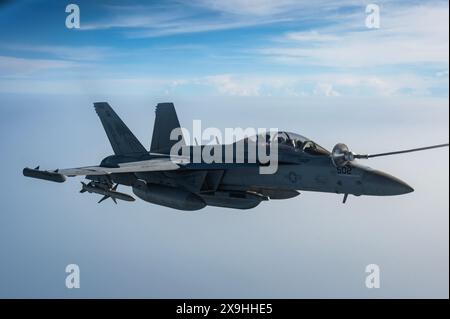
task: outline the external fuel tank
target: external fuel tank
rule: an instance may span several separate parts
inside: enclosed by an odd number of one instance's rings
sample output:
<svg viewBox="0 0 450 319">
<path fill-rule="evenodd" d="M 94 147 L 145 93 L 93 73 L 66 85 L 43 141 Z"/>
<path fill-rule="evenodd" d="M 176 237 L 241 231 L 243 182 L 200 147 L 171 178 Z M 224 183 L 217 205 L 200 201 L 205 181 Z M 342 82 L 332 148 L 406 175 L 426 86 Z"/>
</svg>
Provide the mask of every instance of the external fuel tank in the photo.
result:
<svg viewBox="0 0 450 319">
<path fill-rule="evenodd" d="M 198 195 L 182 189 L 159 185 L 142 183 L 133 187 L 133 193 L 138 197 L 145 201 L 156 204 L 180 210 L 192 211 L 201 209 L 206 206 L 205 202 Z"/>
</svg>

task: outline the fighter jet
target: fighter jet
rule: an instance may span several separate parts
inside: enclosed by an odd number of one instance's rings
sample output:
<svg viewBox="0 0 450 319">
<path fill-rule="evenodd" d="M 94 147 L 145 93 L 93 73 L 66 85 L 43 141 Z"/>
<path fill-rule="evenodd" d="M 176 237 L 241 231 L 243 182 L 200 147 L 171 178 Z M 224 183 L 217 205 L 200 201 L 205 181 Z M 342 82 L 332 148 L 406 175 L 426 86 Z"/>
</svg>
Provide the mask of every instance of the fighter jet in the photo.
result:
<svg viewBox="0 0 450 319">
<path fill-rule="evenodd" d="M 161 103 L 156 106 L 156 115 L 150 151 L 144 147 L 114 111 L 107 102 L 96 102 L 94 106 L 115 154 L 102 159 L 100 165 L 66 169 L 46 170 L 23 168 L 23 176 L 63 183 L 67 177 L 84 176 L 90 182 L 82 182 L 81 193 L 93 193 L 103 195 L 99 203 L 108 198 L 113 200 L 134 201 L 134 196 L 117 191 L 118 185 L 129 186 L 137 197 L 147 202 L 180 210 L 190 211 L 202 209 L 206 206 L 212 206 L 239 209 L 248 209 L 256 207 L 263 201 L 288 199 L 298 196 L 301 191 L 309 191 L 342 194 L 344 204 L 349 194 L 357 196 L 365 195 L 382 196 L 399 195 L 413 192 L 413 188 L 401 180 L 384 172 L 361 165 L 358 160 L 444 147 L 448 147 L 449 143 L 412 149 L 376 154 L 354 154 L 344 143 L 338 143 L 330 152 L 310 139 L 294 133 L 279 131 L 252 139 L 246 137 L 244 144 L 254 143 L 267 149 L 276 144 L 277 156 L 277 170 L 272 174 L 261 174 L 260 170 L 265 164 L 258 157 L 253 163 L 245 150 L 243 156 L 244 160 L 239 162 L 195 162 L 193 155 L 197 151 L 202 152 L 207 145 L 187 145 L 181 133 L 176 140 L 170 134 L 181 127 L 173 103 Z M 237 142 L 220 146 L 225 154 L 227 150 L 237 151 Z M 178 142 L 181 152 L 173 154 L 173 148 Z"/>
</svg>

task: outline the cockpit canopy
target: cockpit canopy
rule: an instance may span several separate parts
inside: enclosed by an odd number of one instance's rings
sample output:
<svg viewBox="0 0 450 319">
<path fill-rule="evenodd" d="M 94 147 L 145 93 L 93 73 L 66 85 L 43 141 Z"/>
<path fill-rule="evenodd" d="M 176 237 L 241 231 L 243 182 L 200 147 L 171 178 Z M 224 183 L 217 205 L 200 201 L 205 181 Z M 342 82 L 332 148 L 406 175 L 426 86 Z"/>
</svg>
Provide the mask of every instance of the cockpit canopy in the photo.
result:
<svg viewBox="0 0 450 319">
<path fill-rule="evenodd" d="M 289 147 L 296 151 L 302 151 L 311 155 L 330 155 L 329 151 L 317 144 L 311 140 L 301 135 L 295 133 L 280 131 L 274 134 L 270 134 L 270 138 L 265 136 L 259 135 L 248 138 L 255 142 L 261 143 L 261 141 L 267 141 L 271 143 L 276 140 L 280 146 Z"/>
</svg>

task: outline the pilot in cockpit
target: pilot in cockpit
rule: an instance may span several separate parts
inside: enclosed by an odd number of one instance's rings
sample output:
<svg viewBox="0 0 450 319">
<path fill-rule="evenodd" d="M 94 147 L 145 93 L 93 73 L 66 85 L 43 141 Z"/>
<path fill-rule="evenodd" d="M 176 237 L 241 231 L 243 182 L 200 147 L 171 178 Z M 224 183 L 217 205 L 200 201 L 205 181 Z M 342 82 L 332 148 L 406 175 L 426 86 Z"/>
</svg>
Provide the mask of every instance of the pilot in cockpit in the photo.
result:
<svg viewBox="0 0 450 319">
<path fill-rule="evenodd" d="M 278 132 L 276 135 L 271 138 L 270 135 L 266 135 L 266 141 L 270 142 L 271 141 L 277 141 L 278 145 L 282 145 L 287 146 L 293 148 L 297 152 L 299 151 L 307 153 L 311 155 L 329 155 L 329 152 L 312 141 L 300 135 L 293 133 L 282 132 Z"/>
</svg>

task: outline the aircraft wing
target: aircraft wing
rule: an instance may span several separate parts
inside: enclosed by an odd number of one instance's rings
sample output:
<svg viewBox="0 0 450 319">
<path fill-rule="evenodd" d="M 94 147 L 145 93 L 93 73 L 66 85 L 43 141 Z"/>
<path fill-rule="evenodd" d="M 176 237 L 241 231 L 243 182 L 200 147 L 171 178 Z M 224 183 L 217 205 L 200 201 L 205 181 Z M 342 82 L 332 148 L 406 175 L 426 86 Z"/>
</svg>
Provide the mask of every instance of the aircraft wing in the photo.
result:
<svg viewBox="0 0 450 319">
<path fill-rule="evenodd" d="M 76 168 L 58 169 L 53 171 L 39 170 L 39 167 L 34 169 L 26 168 L 22 171 L 24 175 L 30 177 L 47 180 L 58 182 L 64 182 L 67 177 L 90 175 L 105 175 L 117 173 L 149 172 L 154 171 L 163 171 L 176 170 L 180 168 L 180 165 L 187 164 L 190 160 L 180 157 L 175 159 L 165 158 L 160 158 L 135 162 L 122 163 L 115 167 L 93 166 L 80 167 Z"/>
<path fill-rule="evenodd" d="M 156 159 L 118 164 L 119 167 L 113 167 L 91 166 L 75 168 L 63 169 L 58 170 L 58 173 L 68 176 L 87 175 L 101 175 L 117 173 L 139 172 L 156 171 L 177 170 L 180 166 L 177 164 L 181 164 L 184 162 L 182 160 L 178 161 L 173 161 L 169 158 L 165 159 Z"/>
</svg>

